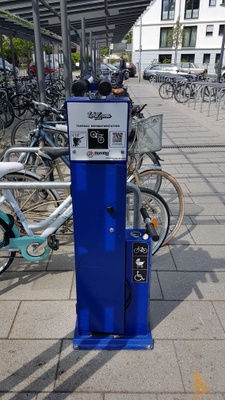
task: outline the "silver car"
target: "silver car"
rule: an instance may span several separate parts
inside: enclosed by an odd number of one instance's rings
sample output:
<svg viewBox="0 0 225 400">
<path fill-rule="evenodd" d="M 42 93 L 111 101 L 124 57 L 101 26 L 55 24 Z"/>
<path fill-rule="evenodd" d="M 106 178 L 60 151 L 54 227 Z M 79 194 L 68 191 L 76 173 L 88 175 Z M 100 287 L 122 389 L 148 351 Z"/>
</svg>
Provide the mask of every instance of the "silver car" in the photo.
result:
<svg viewBox="0 0 225 400">
<path fill-rule="evenodd" d="M 145 68 L 145 69 L 143 73 L 143 79 L 151 81 L 153 81 L 157 80 L 157 75 L 161 75 L 166 74 L 164 75 L 171 74 L 181 76 L 185 76 L 190 75 L 194 78 L 197 76 L 194 74 L 190 74 L 189 72 L 185 72 L 180 69 L 177 65 L 169 64 L 152 64 Z"/>
</svg>

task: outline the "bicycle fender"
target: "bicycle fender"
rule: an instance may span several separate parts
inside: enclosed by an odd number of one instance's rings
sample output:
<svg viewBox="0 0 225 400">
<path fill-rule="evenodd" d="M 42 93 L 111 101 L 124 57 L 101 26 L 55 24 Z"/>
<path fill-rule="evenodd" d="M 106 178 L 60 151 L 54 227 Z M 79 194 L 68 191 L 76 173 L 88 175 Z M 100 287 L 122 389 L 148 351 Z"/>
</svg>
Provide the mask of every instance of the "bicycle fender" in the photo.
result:
<svg viewBox="0 0 225 400">
<path fill-rule="evenodd" d="M 9 224 L 9 219 L 7 215 L 2 211 L 0 209 L 0 218 L 6 222 L 6 224 Z M 19 231 L 18 230 L 16 226 L 15 227 L 15 223 L 11 229 L 13 232 L 15 236 L 16 237 L 20 237 Z"/>
</svg>

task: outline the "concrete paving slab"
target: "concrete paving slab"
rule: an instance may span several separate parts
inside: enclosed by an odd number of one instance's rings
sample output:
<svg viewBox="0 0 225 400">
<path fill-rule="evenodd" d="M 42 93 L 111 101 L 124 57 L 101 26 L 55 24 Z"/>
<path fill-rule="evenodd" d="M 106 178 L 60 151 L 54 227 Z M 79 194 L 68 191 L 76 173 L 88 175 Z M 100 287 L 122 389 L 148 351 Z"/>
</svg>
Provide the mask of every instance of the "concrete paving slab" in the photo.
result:
<svg viewBox="0 0 225 400">
<path fill-rule="evenodd" d="M 211 302 L 185 301 L 178 302 L 176 301 L 151 301 L 150 306 L 151 325 L 152 333 L 154 339 L 185 339 L 189 340 L 194 339 L 224 339 L 224 331 L 217 315 Z"/>
<path fill-rule="evenodd" d="M 224 289 L 225 281 L 225 272 L 216 272 L 212 271 L 206 272 L 185 272 L 159 271 L 158 274 L 163 295 L 164 300 L 186 300 L 225 300 L 225 293 Z"/>
<path fill-rule="evenodd" d="M 0 392 L 1 400 L 37 400 L 37 395 L 33 393 L 14 393 L 16 392 L 10 393 L 4 393 Z"/>
<path fill-rule="evenodd" d="M 211 394 L 211 399 L 214 399 L 214 393 L 221 394 L 225 394 L 225 382 L 224 345 L 224 340 L 193 340 L 189 341 L 179 340 L 174 342 L 178 361 L 186 393 L 195 392 L 197 387 L 200 394 Z"/>
<path fill-rule="evenodd" d="M 219 319 L 223 327 L 223 328 L 225 332 L 225 302 L 221 302 L 220 301 L 216 302 L 213 302 L 213 305 L 215 309 Z"/>
<path fill-rule="evenodd" d="M 105 396 L 105 400 L 138 400 L 157 400 L 157 399 L 156 395 L 152 394 L 143 394 L 136 392 L 138 393 L 128 393 L 124 394 L 112 393 L 106 393 Z"/>
<path fill-rule="evenodd" d="M 5 322 L 0 324 L 0 338 L 3 339 L 8 337 L 11 328 L 17 312 L 20 302 L 18 301 L 1 301 L 0 304 L 0 321 L 4 321 Z"/>
<path fill-rule="evenodd" d="M 215 393 L 211 394 L 207 394 L 199 392 L 198 387 L 193 394 L 160 394 L 157 396 L 157 400 L 224 400 L 224 398 L 222 394 L 217 394 Z"/>
<path fill-rule="evenodd" d="M 170 251 L 170 249 L 168 245 L 161 247 L 157 253 L 152 257 L 152 271 L 163 270 L 175 270 L 176 268 L 173 259 L 172 254 Z"/>
<path fill-rule="evenodd" d="M 151 299 L 155 299 L 159 300 L 162 299 L 162 293 L 160 287 L 159 282 L 156 271 L 152 271 L 151 273 L 150 280 L 151 278 L 150 287 L 150 297 Z"/>
<path fill-rule="evenodd" d="M 31 392 L 52 391 L 54 386 L 54 378 L 56 373 L 60 347 L 60 342 L 51 340 L 0 340 L 0 354 L 1 388 L 0 390 L 4 392 L 12 391 L 19 392 Z"/>
<path fill-rule="evenodd" d="M 103 400 L 105 399 L 103 394 L 97 393 L 92 393 L 88 394 L 84 393 L 79 393 L 75 392 L 71 394 L 67 392 L 68 393 L 51 393 L 47 394 L 43 393 L 39 394 L 38 393 L 37 400 Z"/>
<path fill-rule="evenodd" d="M 69 301 L 23 301 L 16 316 L 10 335 L 10 339 L 48 339 L 73 338 L 74 334 L 75 320 L 76 313 L 75 306 L 75 302 L 71 300 Z"/>
<path fill-rule="evenodd" d="M 177 270 L 195 271 L 225 271 L 225 246 L 221 245 L 210 245 L 206 244 L 201 246 L 197 245 L 184 246 L 183 248 L 173 246 L 170 250 Z"/>
<path fill-rule="evenodd" d="M 225 245 L 224 225 L 207 225 L 201 226 L 203 225 L 198 225 L 192 230 L 191 234 L 196 244 L 201 245 L 203 245 L 207 243 L 209 245 Z"/>
<path fill-rule="evenodd" d="M 32 272 L 20 272 L 16 274 L 6 272 L 1 276 L 0 285 L 0 295 L 2 300 L 55 300 L 62 299 L 66 300 L 70 298 L 70 294 L 72 286 L 73 278 L 73 271 L 64 271 L 62 272 L 38 272 L 40 273 Z"/>
<path fill-rule="evenodd" d="M 61 392 L 66 391 L 70 392 L 79 391 L 88 393 L 97 392 L 129 393 L 164 392 L 178 392 L 183 391 L 183 385 L 180 376 L 172 341 L 157 341 L 154 350 L 144 351 L 86 351 L 72 350 L 71 342 L 64 341 L 58 373 L 57 382 L 55 390 Z"/>
</svg>

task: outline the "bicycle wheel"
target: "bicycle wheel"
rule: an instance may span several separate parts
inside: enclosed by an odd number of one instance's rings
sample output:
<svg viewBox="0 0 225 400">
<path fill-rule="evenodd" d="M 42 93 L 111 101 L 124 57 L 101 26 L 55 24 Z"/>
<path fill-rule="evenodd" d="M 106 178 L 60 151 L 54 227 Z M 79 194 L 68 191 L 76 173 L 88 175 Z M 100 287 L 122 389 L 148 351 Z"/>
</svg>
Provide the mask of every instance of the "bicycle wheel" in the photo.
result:
<svg viewBox="0 0 225 400">
<path fill-rule="evenodd" d="M 21 210 L 24 214 L 28 222 L 32 223 L 35 222 L 39 222 L 46 219 L 59 205 L 61 199 L 58 192 L 56 190 L 46 189 L 24 189 L 18 187 L 18 188 L 10 190 L 18 203 Z M 17 182 L 41 182 L 40 178 L 29 172 L 17 172 L 13 173 L 10 173 L 4 176 L 4 181 Z M 12 211 L 12 208 L 9 202 L 4 202 L 5 206 Z M 16 222 L 16 216 L 14 215 Z"/>
<path fill-rule="evenodd" d="M 7 128 L 13 123 L 14 119 L 14 110 L 11 104 L 6 100 L 1 100 L 0 103 L 0 116 L 3 120 L 6 128 Z"/>
<path fill-rule="evenodd" d="M 1 252 L 0 250 L 0 274 L 1 274 L 10 266 L 14 259 L 16 254 L 16 252 L 6 250 L 2 250 Z M 0 220 L 0 243 L 3 241 L 4 235 L 7 228 L 7 224 L 1 217 Z M 10 237 L 14 237 L 15 236 L 12 230 L 9 234 Z"/>
<path fill-rule="evenodd" d="M 156 152 L 149 152 L 141 154 L 137 153 L 130 153 L 129 156 L 128 160 L 127 169 L 128 176 L 133 175 L 134 171 L 138 170 L 142 167 L 146 168 L 150 168 L 153 166 L 157 168 L 161 169 L 160 158 Z"/>
<path fill-rule="evenodd" d="M 190 96 L 190 88 L 188 86 L 181 84 L 177 86 L 174 91 L 174 97 L 177 102 L 182 103 L 186 103 L 188 100 Z"/>
<path fill-rule="evenodd" d="M 170 224 L 168 232 L 163 244 L 163 245 L 168 244 L 171 239 L 176 235 L 182 223 L 184 215 L 185 209 L 185 204 L 183 192 L 179 184 L 175 178 L 171 175 L 164 171 L 160 170 L 155 170 L 146 170 L 139 173 L 136 179 L 135 176 L 130 182 L 140 185 L 142 187 L 146 187 L 159 193 L 163 198 L 166 202 L 169 207 L 170 213 Z"/>
<path fill-rule="evenodd" d="M 162 83 L 159 88 L 159 94 L 162 99 L 168 99 L 172 98 L 173 94 L 173 85 L 171 83 L 167 82 L 163 83 Z"/>
<path fill-rule="evenodd" d="M 141 206 L 145 207 L 151 219 L 155 221 L 156 226 L 156 230 L 159 236 L 159 240 L 156 242 L 152 242 L 152 255 L 156 253 L 164 241 L 168 232 L 170 221 L 169 209 L 166 203 L 162 197 L 157 193 L 151 190 L 146 188 L 140 187 L 141 193 Z M 126 226 L 128 229 L 135 228 L 145 228 L 144 223 L 140 217 L 140 222 L 139 226 L 135 227 L 133 226 L 134 212 L 134 196 L 133 192 L 127 189 L 126 202 Z"/>
<path fill-rule="evenodd" d="M 15 116 L 20 119 L 25 113 L 27 109 L 26 104 L 26 102 L 24 96 L 21 94 L 16 94 L 18 95 L 14 95 L 10 100 L 11 103 L 14 109 Z"/>
<path fill-rule="evenodd" d="M 3 121 L 2 117 L 0 117 L 0 140 L 4 137 L 5 133 L 5 128 L 4 119 Z"/>
<path fill-rule="evenodd" d="M 36 129 L 37 125 L 36 119 L 35 118 L 31 119 L 25 119 L 17 123 L 12 130 L 11 135 L 11 144 L 20 147 L 28 146 L 29 138 L 29 133 L 35 129 Z"/>
</svg>

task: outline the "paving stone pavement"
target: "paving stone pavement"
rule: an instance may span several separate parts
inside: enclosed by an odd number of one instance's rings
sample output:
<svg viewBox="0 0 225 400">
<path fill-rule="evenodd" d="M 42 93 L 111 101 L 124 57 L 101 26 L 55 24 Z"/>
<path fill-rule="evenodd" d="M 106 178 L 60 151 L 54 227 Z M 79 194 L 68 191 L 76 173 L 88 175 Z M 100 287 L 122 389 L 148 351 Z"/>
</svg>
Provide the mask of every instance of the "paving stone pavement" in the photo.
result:
<svg viewBox="0 0 225 400">
<path fill-rule="evenodd" d="M 211 108 L 209 117 L 207 106 L 200 112 L 199 106 L 194 110 L 192 104 L 179 104 L 174 100 L 164 100 L 159 97 L 157 86 L 145 81 L 138 82 L 138 78 L 131 78 L 127 83 L 130 94 L 135 103 L 147 104 L 145 115 L 163 114 L 163 149 L 159 152 L 164 170 L 172 174 L 179 181 L 185 196 L 185 215 L 182 226 L 176 237 L 168 245 L 161 248 L 152 260 L 150 315 L 152 333 L 154 340 L 154 349 L 150 351 L 82 351 L 72 349 L 72 340 L 74 331 L 76 294 L 74 276 L 73 235 L 61 235 L 62 246 L 50 258 L 39 264 L 29 263 L 20 258 L 16 259 L 10 268 L 0 277 L 0 399 L 5 400 L 193 400 L 225 400 L 225 189 L 225 138 L 225 112 L 222 108 L 216 121 L 216 109 Z"/>
</svg>

